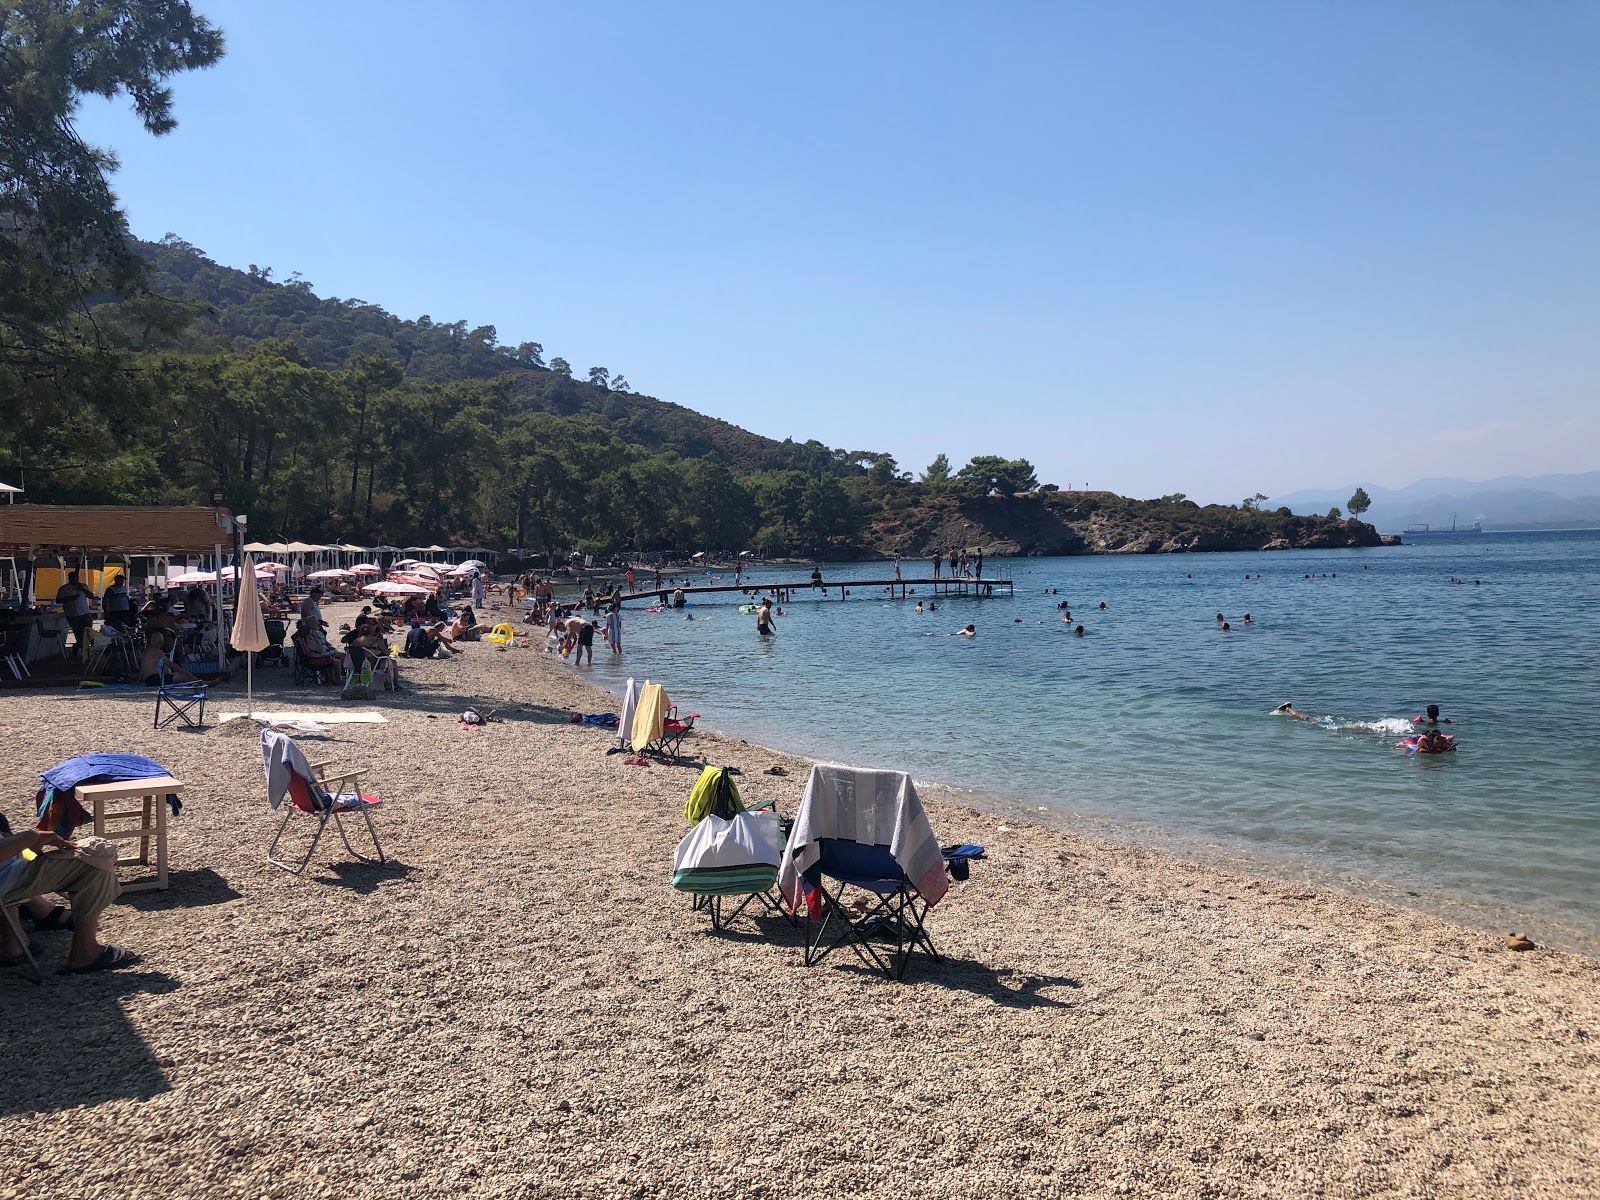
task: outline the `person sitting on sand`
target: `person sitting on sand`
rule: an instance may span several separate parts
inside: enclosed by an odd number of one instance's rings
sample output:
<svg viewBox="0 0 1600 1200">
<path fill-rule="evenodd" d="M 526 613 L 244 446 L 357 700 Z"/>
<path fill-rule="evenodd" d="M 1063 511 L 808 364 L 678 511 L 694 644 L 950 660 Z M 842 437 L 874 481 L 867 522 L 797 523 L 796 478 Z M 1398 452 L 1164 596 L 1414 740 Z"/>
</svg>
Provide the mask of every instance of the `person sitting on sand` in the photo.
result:
<svg viewBox="0 0 1600 1200">
<path fill-rule="evenodd" d="M 441 640 L 444 630 L 443 624 L 427 625 L 413 625 L 407 636 L 404 648 L 404 656 L 416 659 L 431 659 L 435 657 L 442 644 Z"/>
<path fill-rule="evenodd" d="M 1293 707 L 1292 702 L 1286 702 L 1274 710 L 1275 713 L 1289 715 L 1298 720 L 1309 722 L 1316 722 L 1318 718 L 1302 712 Z"/>
<path fill-rule="evenodd" d="M 467 606 L 450 626 L 448 635 L 451 641 L 478 641 L 481 635 L 481 630 L 478 625 L 473 609 Z"/>
<path fill-rule="evenodd" d="M 169 659 L 175 643 L 175 635 L 168 631 L 158 629 L 152 631 L 142 654 L 139 671 L 141 681 L 144 687 L 158 687 L 164 682 L 195 682 L 195 677 Z"/>
<path fill-rule="evenodd" d="M 1425 711 L 1425 715 L 1418 715 L 1412 719 L 1412 723 L 1418 725 L 1435 726 L 1441 724 L 1449 724 L 1453 722 L 1448 718 L 1440 718 L 1440 706 L 1436 704 L 1429 704 Z"/>
<path fill-rule="evenodd" d="M 82 974 L 131 966 L 140 961 L 138 954 L 124 948 L 100 944 L 97 935 L 101 912 L 118 897 L 119 885 L 115 869 L 106 871 L 79 853 L 73 844 L 54 833 L 36 830 L 13 834 L 8 825 L 0 824 L 0 904 L 8 907 L 24 905 L 37 930 L 71 929 L 72 941 L 62 974 Z M 15 967 L 26 961 L 9 921 L 0 922 L 0 967 Z M 70 917 L 38 898 L 55 893 L 67 894 L 71 901 Z M 24 850 L 35 854 L 31 860 L 22 857 Z"/>
</svg>

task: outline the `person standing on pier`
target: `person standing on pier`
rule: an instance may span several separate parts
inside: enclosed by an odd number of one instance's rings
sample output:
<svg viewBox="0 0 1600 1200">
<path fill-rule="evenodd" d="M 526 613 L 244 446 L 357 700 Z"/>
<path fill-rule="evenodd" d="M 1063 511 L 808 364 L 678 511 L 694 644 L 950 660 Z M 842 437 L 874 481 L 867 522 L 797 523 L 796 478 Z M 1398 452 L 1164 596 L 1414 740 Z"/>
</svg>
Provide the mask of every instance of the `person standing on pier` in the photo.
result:
<svg viewBox="0 0 1600 1200">
<path fill-rule="evenodd" d="M 931 558 L 933 570 L 933 576 L 935 580 L 939 580 L 942 558 L 942 554 L 936 551 Z"/>
<path fill-rule="evenodd" d="M 901 566 L 898 555 L 896 555 L 894 561 L 894 577 L 897 583 L 902 580 Z"/>
<path fill-rule="evenodd" d="M 983 562 L 983 550 L 980 545 L 976 550 L 975 571 L 975 578 L 981 580 L 982 576 Z"/>
</svg>

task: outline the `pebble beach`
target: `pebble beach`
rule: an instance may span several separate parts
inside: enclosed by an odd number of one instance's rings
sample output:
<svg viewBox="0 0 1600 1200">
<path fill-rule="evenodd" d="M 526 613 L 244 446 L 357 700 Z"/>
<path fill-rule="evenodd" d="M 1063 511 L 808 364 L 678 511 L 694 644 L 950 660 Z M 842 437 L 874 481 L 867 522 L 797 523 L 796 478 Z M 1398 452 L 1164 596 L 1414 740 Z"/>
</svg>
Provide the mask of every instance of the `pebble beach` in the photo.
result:
<svg viewBox="0 0 1600 1200">
<path fill-rule="evenodd" d="M 213 689 L 203 732 L 150 728 L 153 699 L 144 691 L 0 692 L 0 804 L 15 827 L 27 827 L 39 770 L 90 749 L 147 754 L 187 784 L 186 808 L 170 827 L 171 888 L 127 896 L 104 919 L 103 938 L 139 952 L 138 967 L 85 977 L 56 978 L 66 938 L 44 933 L 46 985 L 0 971 L 6 1068 L 0 1082 L 0 1197 L 763 1197 L 773 1196 L 1594 1197 L 1600 1186 L 1600 961 L 1541 948 L 1513 952 L 1502 936 L 1320 890 L 1191 863 L 924 796 L 941 841 L 983 843 L 989 854 L 928 918 L 944 961 L 916 958 L 898 985 L 840 955 L 807 970 L 797 933 L 776 917 L 746 914 L 721 934 L 669 882 L 696 765 L 628 766 L 608 730 L 570 723 L 571 713 L 614 710 L 618 702 L 542 650 L 542 638 L 506 649 L 474 642 L 457 659 L 403 664 L 404 692 L 344 706 L 335 688 L 292 688 L 288 669 L 257 671 L 255 709 L 378 710 L 385 724 L 342 724 L 300 738 L 310 757 L 365 767 L 389 864 L 354 861 L 331 831 L 299 878 L 265 863 L 271 832 L 255 722 L 217 718 L 244 709 L 243 679 Z M 684 753 L 739 770 L 744 799 L 795 811 L 810 762 L 715 733 L 717 713 L 706 710 Z M 458 724 L 468 706 L 500 718 L 474 730 Z"/>
</svg>

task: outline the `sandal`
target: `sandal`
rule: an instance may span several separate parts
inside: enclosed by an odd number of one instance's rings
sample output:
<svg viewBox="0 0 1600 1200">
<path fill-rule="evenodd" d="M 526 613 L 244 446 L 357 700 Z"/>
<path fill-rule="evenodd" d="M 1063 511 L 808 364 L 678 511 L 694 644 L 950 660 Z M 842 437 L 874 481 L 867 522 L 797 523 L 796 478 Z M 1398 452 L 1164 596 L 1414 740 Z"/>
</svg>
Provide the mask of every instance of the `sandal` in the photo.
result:
<svg viewBox="0 0 1600 1200">
<path fill-rule="evenodd" d="M 45 917 L 36 917 L 32 919 L 35 930 L 46 932 L 53 931 L 72 931 L 75 927 L 74 919 L 69 909 L 63 905 L 55 905 Z"/>
<path fill-rule="evenodd" d="M 137 953 L 118 946 L 106 945 L 102 950 L 99 956 L 90 963 L 80 967 L 61 967 L 57 974 L 66 975 L 84 974 L 116 969 L 136 964 L 141 961 Z"/>
</svg>

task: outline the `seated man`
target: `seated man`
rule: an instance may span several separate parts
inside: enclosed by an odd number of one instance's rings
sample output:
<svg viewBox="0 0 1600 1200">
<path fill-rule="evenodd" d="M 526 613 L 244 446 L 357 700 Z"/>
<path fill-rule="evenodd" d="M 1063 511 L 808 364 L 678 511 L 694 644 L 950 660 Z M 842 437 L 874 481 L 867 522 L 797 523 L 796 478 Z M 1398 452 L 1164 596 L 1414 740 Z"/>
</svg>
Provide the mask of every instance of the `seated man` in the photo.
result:
<svg viewBox="0 0 1600 1200">
<path fill-rule="evenodd" d="M 407 635 L 404 650 L 405 656 L 418 659 L 431 659 L 435 656 L 441 644 L 435 630 L 442 632 L 442 626 L 414 625 Z"/>
<path fill-rule="evenodd" d="M 13 907 L 25 904 L 39 930 L 68 928 L 66 917 L 38 898 L 53 893 L 65 893 L 71 900 L 72 943 L 62 973 L 75 974 L 114 969 L 138 963 L 140 956 L 124 948 L 100 944 L 97 937 L 100 914 L 117 897 L 119 885 L 115 873 L 101 869 L 78 855 L 71 844 L 55 834 L 36 830 L 11 835 L 8 825 L 0 830 L 0 906 Z M 0 967 L 16 966 L 24 962 L 23 947 L 16 942 L 9 922 L 0 922 Z M 22 857 L 24 849 L 37 855 L 30 861 Z"/>
<path fill-rule="evenodd" d="M 164 682 L 178 683 L 195 682 L 196 678 L 170 659 L 175 642 L 175 635 L 162 629 L 153 629 L 141 657 L 139 677 L 145 687 L 158 687 Z M 163 663 L 165 667 L 165 678 L 163 678 Z"/>
</svg>

